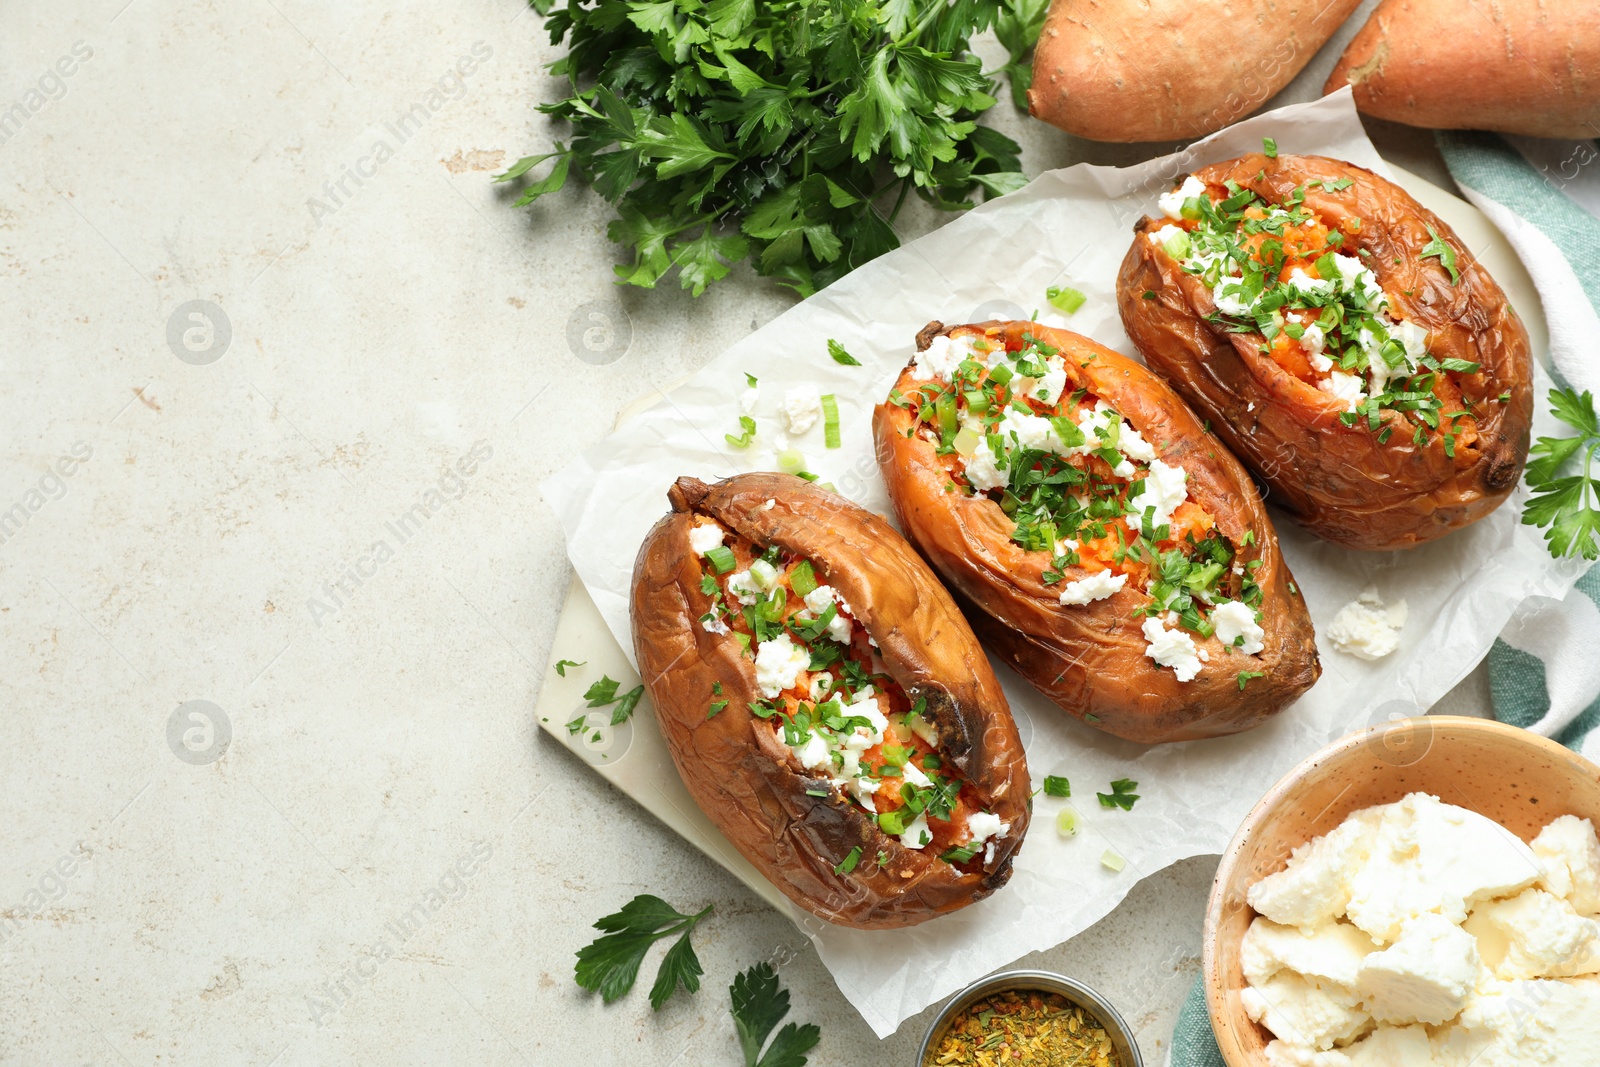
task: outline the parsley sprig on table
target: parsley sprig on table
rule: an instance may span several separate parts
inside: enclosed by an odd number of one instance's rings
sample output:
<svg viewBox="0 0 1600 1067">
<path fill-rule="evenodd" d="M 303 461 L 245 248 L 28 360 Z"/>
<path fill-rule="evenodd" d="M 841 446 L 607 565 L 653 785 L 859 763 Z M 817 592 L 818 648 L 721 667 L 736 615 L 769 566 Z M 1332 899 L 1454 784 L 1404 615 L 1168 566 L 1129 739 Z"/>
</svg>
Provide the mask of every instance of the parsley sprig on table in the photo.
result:
<svg viewBox="0 0 1600 1067">
<path fill-rule="evenodd" d="M 1590 391 L 1579 394 L 1572 389 L 1554 388 L 1549 395 L 1552 413 L 1557 419 L 1579 431 L 1577 435 L 1563 438 L 1540 437 L 1532 447 L 1526 471 L 1526 482 L 1534 494 L 1526 503 L 1522 523 L 1545 528 L 1545 537 L 1552 555 L 1579 555 L 1592 561 L 1600 557 L 1600 510 L 1595 505 L 1600 499 L 1600 484 L 1590 470 L 1600 443 L 1600 424 Z M 1560 470 L 1581 454 L 1581 472 L 1562 476 Z"/>
<path fill-rule="evenodd" d="M 653 1009 L 659 1009 L 680 985 L 690 995 L 698 990 L 702 969 L 690 941 L 690 932 L 713 909 L 710 905 L 694 915 L 681 914 L 659 897 L 642 893 L 616 913 L 603 917 L 594 924 L 605 935 L 578 951 L 575 972 L 577 983 L 584 988 L 600 992 L 607 1004 L 626 994 L 634 985 L 640 965 L 651 944 L 665 937 L 681 935 L 663 958 L 649 998 Z"/>
<path fill-rule="evenodd" d="M 730 988 L 731 1009 L 744 1057 L 745 1067 L 802 1067 L 806 1062 L 805 1054 L 820 1041 L 820 1028 L 813 1024 L 798 1025 L 792 1022 L 784 1026 L 762 1053 L 767 1037 L 789 1011 L 790 999 L 788 991 L 781 988 L 777 977 L 769 964 L 763 962 L 755 965 L 735 978 Z"/>
<path fill-rule="evenodd" d="M 1032 76 L 1025 62 L 1044 15 L 1041 0 L 566 0 L 528 0 L 546 19 L 552 43 L 567 42 L 569 51 L 550 70 L 569 79 L 573 94 L 540 109 L 571 124 L 573 137 L 550 152 L 521 159 L 496 180 L 523 179 L 547 162 L 551 170 L 524 187 L 518 206 L 561 188 L 573 172 L 617 207 L 607 235 L 633 253 L 615 272 L 624 283 L 650 288 L 676 267 L 681 285 L 698 295 L 747 257 L 758 272 L 807 295 L 899 244 L 893 225 L 910 191 L 943 210 L 965 209 L 977 188 L 995 196 L 1022 186 L 1018 144 L 974 120 L 994 104 L 995 84 L 967 48 L 972 35 L 992 27 L 1010 52 L 1013 88 Z"/>
</svg>

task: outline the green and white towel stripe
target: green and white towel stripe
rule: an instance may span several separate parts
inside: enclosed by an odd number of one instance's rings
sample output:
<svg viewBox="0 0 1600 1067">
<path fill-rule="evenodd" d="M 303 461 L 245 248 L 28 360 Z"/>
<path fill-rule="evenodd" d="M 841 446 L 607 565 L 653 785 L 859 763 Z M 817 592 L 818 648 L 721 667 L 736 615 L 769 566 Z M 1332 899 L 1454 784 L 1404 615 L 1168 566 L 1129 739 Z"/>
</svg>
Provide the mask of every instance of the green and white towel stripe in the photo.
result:
<svg viewBox="0 0 1600 1067">
<path fill-rule="evenodd" d="M 1556 374 L 1572 387 L 1600 395 L 1600 145 L 1593 141 L 1538 141 L 1472 132 L 1440 132 L 1438 145 L 1462 193 L 1498 227 L 1515 249 L 1539 291 L 1550 326 L 1551 357 Z M 1600 763 L 1600 566 L 1584 575 L 1563 601 L 1534 597 L 1524 602 L 1493 646 L 1488 659 L 1494 712 L 1498 719 L 1551 737 Z M 1202 983 L 1197 980 L 1179 1014 L 1167 1059 L 1171 1067 L 1225 1067 L 1209 1022 Z"/>
</svg>

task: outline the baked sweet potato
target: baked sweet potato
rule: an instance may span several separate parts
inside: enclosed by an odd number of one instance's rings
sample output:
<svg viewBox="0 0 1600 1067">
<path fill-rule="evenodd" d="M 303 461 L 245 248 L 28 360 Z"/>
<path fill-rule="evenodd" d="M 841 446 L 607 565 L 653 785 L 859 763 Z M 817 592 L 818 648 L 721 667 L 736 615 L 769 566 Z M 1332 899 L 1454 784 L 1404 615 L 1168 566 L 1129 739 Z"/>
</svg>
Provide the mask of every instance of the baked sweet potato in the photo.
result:
<svg viewBox="0 0 1600 1067">
<path fill-rule="evenodd" d="M 1030 786 L 1024 754 L 1006 699 L 976 638 L 935 576 L 884 519 L 789 474 L 746 474 L 711 485 L 683 477 L 669 491 L 672 512 L 652 529 L 636 559 L 632 590 L 632 625 L 637 661 L 676 765 L 692 797 L 742 854 L 795 903 L 830 922 L 864 929 L 909 926 L 985 898 L 1006 882 L 1029 821 Z"/>
<path fill-rule="evenodd" d="M 990 322 L 949 328 L 932 322 L 917 337 L 918 352 L 887 400 L 876 407 L 873 424 L 880 468 L 906 535 L 955 591 L 983 640 L 1034 686 L 1072 715 L 1119 737 L 1145 744 L 1217 736 L 1257 726 L 1313 684 L 1320 672 L 1312 625 L 1281 554 L 1271 522 L 1246 472 L 1162 380 L 1138 364 L 1080 335 L 1027 322 Z"/>
<path fill-rule="evenodd" d="M 1033 81 L 1028 94 L 1030 113 L 1073 134 L 1098 141 L 1131 142 L 1187 139 L 1213 132 L 1254 112 L 1293 78 L 1359 4 L 1359 0 L 1197 0 L 1151 4 L 1150 0 L 1053 0 L 1035 52 Z"/>
<path fill-rule="evenodd" d="M 1600 7 L 1592 0 L 1496 0 L 1492 3 L 1451 0 L 1384 0 L 1349 44 L 1324 87 L 1325 94 L 1350 84 L 1358 110 L 1373 116 L 1421 127 L 1487 130 L 1538 137 L 1592 139 L 1600 135 Z"/>
<path fill-rule="evenodd" d="M 1394 184 L 1353 164 L 1320 157 L 1256 154 L 1202 168 L 1160 201 L 1163 218 L 1142 218 L 1117 280 L 1121 320 L 1138 349 L 1270 488 L 1276 502 L 1314 534 L 1343 546 L 1377 551 L 1425 543 L 1488 515 L 1514 489 L 1526 457 L 1533 401 L 1528 336 L 1502 291 L 1446 224 Z"/>
</svg>

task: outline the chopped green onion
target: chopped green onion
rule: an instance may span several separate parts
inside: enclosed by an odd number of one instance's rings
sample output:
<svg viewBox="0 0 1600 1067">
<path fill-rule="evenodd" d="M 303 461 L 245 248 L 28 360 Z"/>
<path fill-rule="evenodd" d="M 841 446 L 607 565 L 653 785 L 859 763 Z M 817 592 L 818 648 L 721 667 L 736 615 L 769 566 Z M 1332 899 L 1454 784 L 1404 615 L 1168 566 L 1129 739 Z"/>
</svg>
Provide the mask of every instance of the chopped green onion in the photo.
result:
<svg viewBox="0 0 1600 1067">
<path fill-rule="evenodd" d="M 805 468 L 805 458 L 799 450 L 790 448 L 779 451 L 776 457 L 778 467 L 781 472 L 789 474 L 796 474 Z"/>
<path fill-rule="evenodd" d="M 973 455 L 983 437 L 970 427 L 963 427 L 958 431 L 953 439 L 953 446 L 956 452 L 965 457 L 969 457 Z"/>
<path fill-rule="evenodd" d="M 746 372 L 745 377 L 747 382 L 747 386 L 752 389 L 758 387 L 758 378 L 752 374 Z"/>
<path fill-rule="evenodd" d="M 731 434 L 725 434 L 725 439 L 731 447 L 742 449 L 749 446 L 755 435 L 757 427 L 754 419 L 748 416 L 740 416 L 739 420 L 743 433 L 737 437 Z"/>
<path fill-rule="evenodd" d="M 1056 819 L 1056 828 L 1063 837 L 1075 837 L 1079 832 L 1082 820 L 1078 811 L 1073 806 L 1068 805 L 1059 812 Z"/>
<path fill-rule="evenodd" d="M 718 545 L 705 553 L 705 557 L 716 569 L 718 573 L 726 573 L 734 569 L 736 562 L 735 556 L 731 549 L 724 545 Z"/>
<path fill-rule="evenodd" d="M 904 833 L 907 825 L 906 808 L 879 814 L 878 821 L 880 828 L 886 833 L 897 836 Z"/>
<path fill-rule="evenodd" d="M 1125 861 L 1123 857 L 1112 849 L 1108 848 L 1103 853 L 1101 859 L 1101 865 L 1113 872 L 1119 872 L 1124 869 Z"/>
<path fill-rule="evenodd" d="M 959 429 L 959 421 L 957 400 L 954 393 L 945 393 L 940 395 L 935 404 L 935 410 L 940 426 L 943 445 L 950 445 Z"/>
<path fill-rule="evenodd" d="M 841 440 L 838 409 L 835 396 L 831 394 L 825 394 L 820 397 L 824 418 L 825 448 L 840 448 Z"/>
<path fill-rule="evenodd" d="M 814 591 L 818 585 L 815 576 L 814 569 L 810 561 L 803 561 L 790 573 L 790 582 L 794 592 L 802 598 Z"/>
<path fill-rule="evenodd" d="M 1180 260 L 1187 257 L 1191 249 L 1190 240 L 1187 233 L 1181 232 L 1169 238 L 1162 245 L 1164 251 L 1174 259 Z"/>
<path fill-rule="evenodd" d="M 1062 286 L 1052 286 L 1047 289 L 1047 298 L 1049 303 L 1058 310 L 1068 315 L 1072 314 L 1082 306 L 1086 300 L 1086 294 L 1074 288 Z"/>
</svg>

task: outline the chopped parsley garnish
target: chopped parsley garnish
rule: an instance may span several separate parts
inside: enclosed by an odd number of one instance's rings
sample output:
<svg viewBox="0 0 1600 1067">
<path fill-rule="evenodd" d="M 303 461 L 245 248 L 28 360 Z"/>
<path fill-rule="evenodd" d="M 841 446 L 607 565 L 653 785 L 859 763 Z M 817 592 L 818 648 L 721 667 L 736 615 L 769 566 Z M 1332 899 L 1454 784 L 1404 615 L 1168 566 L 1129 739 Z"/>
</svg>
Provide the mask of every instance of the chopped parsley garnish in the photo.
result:
<svg viewBox="0 0 1600 1067">
<path fill-rule="evenodd" d="M 576 735 L 582 732 L 586 725 L 587 715 L 585 712 L 564 725 L 571 735 Z"/>
<path fill-rule="evenodd" d="M 827 347 L 829 354 L 835 363 L 847 366 L 861 366 L 860 361 L 851 355 L 839 342 L 830 338 L 827 342 Z"/>
<path fill-rule="evenodd" d="M 841 875 L 850 873 L 856 868 L 863 850 L 860 846 L 855 846 L 850 851 L 833 869 L 835 874 Z"/>
<path fill-rule="evenodd" d="M 1268 158 L 1277 158 L 1278 150 L 1275 139 L 1268 137 L 1263 138 L 1263 154 Z"/>
<path fill-rule="evenodd" d="M 1097 797 L 1102 807 L 1110 809 L 1119 808 L 1126 811 L 1131 811 L 1135 803 L 1141 797 L 1132 791 L 1137 788 L 1138 782 L 1127 779 L 1119 779 L 1111 783 L 1112 793 L 1097 793 Z"/>
<path fill-rule="evenodd" d="M 727 707 L 730 701 L 726 699 L 711 702 L 708 708 L 708 712 L 706 717 L 708 720 L 712 718 Z"/>
<path fill-rule="evenodd" d="M 655 941 L 676 935 L 680 937 L 663 958 L 649 996 L 652 1009 L 659 1009 L 680 986 L 690 995 L 698 990 L 702 970 L 689 938 L 693 928 L 714 909 L 710 905 L 692 916 L 678 912 L 659 897 L 645 894 L 635 897 L 618 912 L 601 918 L 593 926 L 605 933 L 594 942 L 578 950 L 575 977 L 580 987 L 600 993 L 604 1002 L 609 1004 L 627 993 L 634 984 L 644 956 Z"/>
<path fill-rule="evenodd" d="M 1057 776 L 1046 776 L 1043 783 L 1043 790 L 1045 794 L 1054 797 L 1071 797 L 1070 781 L 1065 777 Z"/>
<path fill-rule="evenodd" d="M 612 703 L 616 698 L 616 692 L 620 683 L 602 674 L 602 678 L 591 685 L 584 694 L 588 708 L 601 707 Z"/>
<path fill-rule="evenodd" d="M 581 667 L 586 665 L 586 661 L 573 661 L 565 659 L 561 659 L 553 666 L 559 676 L 566 677 L 566 669 L 569 667 Z"/>
<path fill-rule="evenodd" d="M 1441 239 L 1430 224 L 1427 229 L 1431 239 L 1421 250 L 1420 256 L 1424 258 L 1435 257 L 1449 273 L 1452 285 L 1458 284 L 1460 274 L 1456 264 L 1456 254 L 1453 248 Z"/>
<path fill-rule="evenodd" d="M 1239 691 L 1244 690 L 1248 682 L 1254 679 L 1264 677 L 1264 672 L 1240 671 L 1237 677 Z"/>
<path fill-rule="evenodd" d="M 644 692 L 644 686 L 641 684 L 628 692 L 621 698 L 613 712 L 610 725 L 618 725 L 628 720 L 632 715 Z"/>
</svg>

